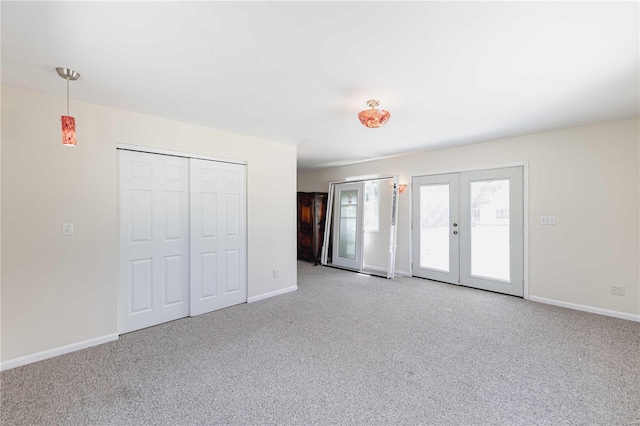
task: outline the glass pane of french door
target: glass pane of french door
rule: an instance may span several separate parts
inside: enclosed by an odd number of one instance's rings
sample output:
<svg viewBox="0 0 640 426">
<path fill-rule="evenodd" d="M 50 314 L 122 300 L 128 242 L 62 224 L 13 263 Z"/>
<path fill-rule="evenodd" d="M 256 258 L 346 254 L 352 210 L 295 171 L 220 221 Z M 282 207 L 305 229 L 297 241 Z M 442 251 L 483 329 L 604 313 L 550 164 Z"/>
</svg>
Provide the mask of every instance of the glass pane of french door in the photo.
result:
<svg viewBox="0 0 640 426">
<path fill-rule="evenodd" d="M 420 231 L 420 257 L 419 261 L 422 268 L 427 268 L 449 272 L 449 217 L 450 213 L 449 204 L 449 198 L 450 186 L 447 182 L 441 184 L 421 185 L 419 189 L 420 193 L 420 209 L 421 215 L 419 223 Z"/>
<path fill-rule="evenodd" d="M 510 238 L 509 234 L 510 226 L 509 215 L 510 211 L 509 200 L 509 178 L 489 181 L 470 181 L 471 223 L 471 275 L 475 277 L 488 278 L 510 282 Z"/>
<path fill-rule="evenodd" d="M 356 242 L 358 202 L 357 190 L 353 190 L 341 191 L 340 196 L 340 218 L 339 241 L 339 257 L 354 260 L 356 259 Z"/>
<path fill-rule="evenodd" d="M 414 177 L 412 181 L 413 189 L 413 222 L 412 227 L 413 249 L 413 259 L 412 274 L 424 278 L 453 283 L 459 283 L 459 244 L 458 219 L 458 190 L 459 174 L 446 174 L 440 175 Z"/>
</svg>

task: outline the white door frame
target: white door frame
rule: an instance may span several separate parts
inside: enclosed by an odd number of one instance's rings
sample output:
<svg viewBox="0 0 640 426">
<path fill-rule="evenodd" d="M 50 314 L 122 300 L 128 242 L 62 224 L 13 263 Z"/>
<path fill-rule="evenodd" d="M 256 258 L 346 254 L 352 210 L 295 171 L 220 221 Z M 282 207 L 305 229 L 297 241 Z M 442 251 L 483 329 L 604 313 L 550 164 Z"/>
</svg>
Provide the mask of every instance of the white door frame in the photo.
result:
<svg viewBox="0 0 640 426">
<path fill-rule="evenodd" d="M 200 159 L 219 162 L 243 165 L 247 165 L 247 174 L 248 172 L 248 162 L 245 160 L 241 160 L 215 157 L 186 152 L 167 150 L 145 146 L 117 143 L 116 146 L 116 150 L 123 150 L 165 155 L 179 157 Z M 117 319 L 117 331 L 118 335 L 123 334 L 122 329 L 119 312 L 120 312 L 120 282 L 117 286 L 117 303 L 116 307 Z M 245 264 L 248 265 L 248 232 L 245 243 L 247 248 L 245 254 Z M 120 235 L 121 220 L 118 206 L 118 235 Z M 247 267 L 247 279 L 246 283 L 248 296 L 248 266 Z M 120 247 L 120 241 L 118 241 L 118 247 Z"/>
<path fill-rule="evenodd" d="M 386 279 L 393 279 L 395 272 L 396 249 L 397 241 L 398 199 L 399 175 L 367 175 L 365 176 L 355 177 L 352 179 L 348 178 L 344 181 L 330 182 L 329 187 L 325 230 L 321 252 L 321 264 L 328 267 L 328 253 L 329 237 L 331 230 L 333 207 L 333 201 L 336 184 L 363 182 L 372 180 L 393 179 L 391 211 L 391 223 L 389 249 L 389 257 L 387 274 Z"/>
<path fill-rule="evenodd" d="M 520 162 L 516 163 L 511 163 L 490 165 L 479 167 L 469 168 L 433 170 L 426 172 L 417 172 L 410 175 L 411 183 L 414 177 L 456 173 L 461 173 L 513 167 L 523 167 L 523 174 L 524 178 L 523 187 L 523 229 L 524 227 L 523 268 L 524 289 L 523 296 L 524 299 L 529 299 L 529 162 Z M 412 184 L 409 200 L 410 204 L 409 208 L 410 220 L 411 225 L 408 230 L 409 238 L 409 250 L 410 272 L 412 274 L 413 256 L 413 233 L 412 229 L 413 223 L 413 186 Z"/>
<path fill-rule="evenodd" d="M 247 165 L 247 161 L 243 160 L 230 159 L 207 156 L 198 154 L 167 150 L 150 147 L 116 143 L 116 149 L 157 154 L 165 155 L 188 158 L 192 158 L 236 164 Z"/>
</svg>

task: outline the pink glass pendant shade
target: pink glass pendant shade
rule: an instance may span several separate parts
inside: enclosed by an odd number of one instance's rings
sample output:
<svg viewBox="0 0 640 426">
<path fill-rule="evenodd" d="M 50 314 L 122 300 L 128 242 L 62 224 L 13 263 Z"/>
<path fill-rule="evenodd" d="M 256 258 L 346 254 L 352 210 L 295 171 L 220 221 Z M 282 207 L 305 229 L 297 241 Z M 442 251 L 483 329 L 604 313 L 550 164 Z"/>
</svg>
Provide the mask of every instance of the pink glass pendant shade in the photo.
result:
<svg viewBox="0 0 640 426">
<path fill-rule="evenodd" d="M 378 128 L 384 125 L 388 121 L 390 117 L 390 113 L 388 111 L 375 109 L 375 107 L 379 105 L 379 101 L 375 100 L 371 100 L 366 103 L 371 107 L 371 109 L 362 111 L 358 114 L 358 118 L 363 125 L 369 128 Z"/>
<path fill-rule="evenodd" d="M 75 118 L 71 116 L 61 116 L 62 128 L 62 141 L 63 145 L 68 146 L 76 146 L 76 135 Z"/>
<path fill-rule="evenodd" d="M 60 77 L 66 80 L 67 98 L 66 96 L 67 104 L 67 115 L 61 116 L 62 138 L 63 146 L 76 146 L 76 133 L 75 118 L 69 115 L 69 82 L 77 80 L 80 76 L 80 74 L 70 68 L 57 67 L 56 71 Z"/>
</svg>

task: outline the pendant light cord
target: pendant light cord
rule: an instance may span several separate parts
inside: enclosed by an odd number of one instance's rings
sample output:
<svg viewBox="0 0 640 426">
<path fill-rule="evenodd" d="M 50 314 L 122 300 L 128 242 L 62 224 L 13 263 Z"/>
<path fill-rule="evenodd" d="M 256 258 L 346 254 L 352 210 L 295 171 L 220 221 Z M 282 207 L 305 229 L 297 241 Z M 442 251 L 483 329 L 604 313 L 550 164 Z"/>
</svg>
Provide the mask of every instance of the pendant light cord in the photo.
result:
<svg viewBox="0 0 640 426">
<path fill-rule="evenodd" d="M 67 116 L 69 116 L 69 79 L 68 77 L 66 78 L 67 82 Z"/>
</svg>

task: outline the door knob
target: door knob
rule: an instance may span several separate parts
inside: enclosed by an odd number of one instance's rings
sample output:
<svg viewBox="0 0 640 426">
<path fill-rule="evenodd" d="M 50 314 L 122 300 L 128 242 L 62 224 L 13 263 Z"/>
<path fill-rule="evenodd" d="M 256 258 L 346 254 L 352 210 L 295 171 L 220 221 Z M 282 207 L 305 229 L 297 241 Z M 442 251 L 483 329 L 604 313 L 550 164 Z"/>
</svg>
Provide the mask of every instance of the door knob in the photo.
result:
<svg viewBox="0 0 640 426">
<path fill-rule="evenodd" d="M 457 227 L 459 225 L 457 223 L 453 223 L 453 227 Z"/>
<path fill-rule="evenodd" d="M 453 234 L 458 234 L 458 232 L 459 231 L 455 230 L 454 229 Z"/>
</svg>

